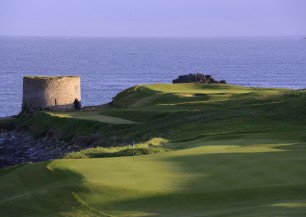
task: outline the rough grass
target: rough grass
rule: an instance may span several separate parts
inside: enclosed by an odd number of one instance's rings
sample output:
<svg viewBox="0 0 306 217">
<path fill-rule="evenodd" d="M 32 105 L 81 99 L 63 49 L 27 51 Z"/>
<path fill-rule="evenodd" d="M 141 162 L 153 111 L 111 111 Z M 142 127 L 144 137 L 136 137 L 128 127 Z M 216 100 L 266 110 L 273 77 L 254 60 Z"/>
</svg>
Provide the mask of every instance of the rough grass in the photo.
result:
<svg viewBox="0 0 306 217">
<path fill-rule="evenodd" d="M 160 138 L 155 138 L 145 143 L 141 143 L 133 145 L 128 145 L 116 147 L 98 147 L 85 149 L 77 152 L 71 152 L 65 155 L 64 158 L 69 159 L 80 159 L 93 158 L 112 157 L 133 156 L 139 155 L 143 155 L 159 153 L 165 152 L 171 150 L 164 146 L 162 145 L 168 142 L 168 141 L 164 139 Z"/>
<path fill-rule="evenodd" d="M 100 135 L 106 141 L 117 147 L 87 149 L 80 152 L 69 154 L 66 158 L 87 158 L 85 159 L 69 159 L 24 165 L 0 170 L 0 211 L 3 216 L 226 216 L 306 216 L 306 210 L 306 147 L 306 91 L 295 91 L 283 89 L 264 89 L 240 87 L 227 85 L 200 85 L 184 84 L 170 85 L 159 84 L 133 87 L 115 96 L 115 107 L 103 110 L 93 115 L 98 119 L 100 114 L 103 117 L 114 117 L 136 122 L 139 124 L 104 123 L 97 121 L 72 118 L 60 118 L 45 114 L 41 114 L 31 119 L 20 119 L 18 124 L 23 125 L 27 124 L 36 129 L 41 133 L 46 132 L 50 127 L 61 130 L 71 137 L 79 135 Z M 135 141 L 134 149 L 130 144 Z M 149 155 L 136 155 L 154 153 Z"/>
</svg>

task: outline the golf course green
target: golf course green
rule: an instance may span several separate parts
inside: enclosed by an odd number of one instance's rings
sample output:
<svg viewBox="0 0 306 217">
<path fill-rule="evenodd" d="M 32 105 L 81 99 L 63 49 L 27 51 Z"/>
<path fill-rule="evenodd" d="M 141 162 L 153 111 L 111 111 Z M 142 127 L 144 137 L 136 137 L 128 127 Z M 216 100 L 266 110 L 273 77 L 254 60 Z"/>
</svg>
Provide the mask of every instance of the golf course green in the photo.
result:
<svg viewBox="0 0 306 217">
<path fill-rule="evenodd" d="M 44 162 L 24 164 L 0 170 L 0 216 L 10 217 L 21 216 L 41 217 L 48 216 L 124 216 L 218 216 L 263 217 L 268 216 L 306 216 L 306 91 L 300 90 L 256 88 L 226 85 L 174 84 L 137 85 L 120 93 L 114 98 L 112 106 L 96 111 L 42 113 L 30 118 L 19 118 L 18 125 L 30 125 L 37 135 L 42 135 L 51 128 L 61 130 L 65 135 L 63 139 L 95 135 L 100 138 L 94 141 L 96 145 L 103 144 L 104 148 L 98 147 L 67 154 L 66 159 L 60 159 Z"/>
</svg>

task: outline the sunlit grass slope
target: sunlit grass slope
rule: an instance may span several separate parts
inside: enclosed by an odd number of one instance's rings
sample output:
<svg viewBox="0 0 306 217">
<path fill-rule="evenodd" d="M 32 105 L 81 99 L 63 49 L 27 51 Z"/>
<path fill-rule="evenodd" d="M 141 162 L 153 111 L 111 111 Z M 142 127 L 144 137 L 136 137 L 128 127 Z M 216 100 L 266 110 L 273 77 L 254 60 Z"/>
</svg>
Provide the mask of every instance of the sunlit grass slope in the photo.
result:
<svg viewBox="0 0 306 217">
<path fill-rule="evenodd" d="M 88 111 L 84 112 L 54 112 L 46 113 L 53 116 L 63 118 L 72 118 L 97 121 L 104 123 L 115 124 L 135 124 L 138 122 L 130 121 L 125 119 L 108 116 L 101 115 L 100 112 L 96 111 Z"/>
<path fill-rule="evenodd" d="M 78 123 L 77 131 L 71 128 L 72 133 L 100 133 L 110 141 L 130 141 L 134 138 L 139 147 L 164 148 L 170 151 L 150 155 L 101 158 L 105 150 L 95 149 L 79 154 L 92 159 L 69 159 L 30 164 L 12 168 L 0 170 L 0 213 L 4 216 L 242 216 L 306 216 L 306 206 L 306 95 L 304 91 L 294 91 L 282 89 L 260 89 L 222 85 L 194 85 L 190 84 L 170 85 L 157 84 L 130 88 L 115 97 L 115 107 L 100 111 L 96 116 L 111 117 L 137 122 L 137 124 L 115 123 L 104 123 L 90 120 L 86 121 L 73 118 L 73 114 L 69 113 L 70 118 L 61 118 L 48 115 L 42 116 L 40 122 L 34 118 L 29 123 L 44 128 L 50 121 L 56 126 L 66 127 Z M 112 139 L 116 134 L 116 140 Z M 113 148 L 111 152 L 117 151 Z"/>
</svg>

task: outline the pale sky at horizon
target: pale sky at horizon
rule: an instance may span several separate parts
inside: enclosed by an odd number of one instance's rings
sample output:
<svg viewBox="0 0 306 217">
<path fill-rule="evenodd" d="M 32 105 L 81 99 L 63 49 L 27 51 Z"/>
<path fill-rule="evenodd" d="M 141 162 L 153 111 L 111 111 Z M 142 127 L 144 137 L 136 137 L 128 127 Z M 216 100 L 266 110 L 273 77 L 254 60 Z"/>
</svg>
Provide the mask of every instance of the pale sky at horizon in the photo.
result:
<svg viewBox="0 0 306 217">
<path fill-rule="evenodd" d="M 155 37 L 172 36 L 202 37 L 209 36 L 263 36 L 286 35 L 306 35 L 306 0 L 0 0 L 0 35 L 17 36 L 103 36 L 107 37 L 118 36 L 122 37 L 127 36 L 151 36 Z"/>
</svg>

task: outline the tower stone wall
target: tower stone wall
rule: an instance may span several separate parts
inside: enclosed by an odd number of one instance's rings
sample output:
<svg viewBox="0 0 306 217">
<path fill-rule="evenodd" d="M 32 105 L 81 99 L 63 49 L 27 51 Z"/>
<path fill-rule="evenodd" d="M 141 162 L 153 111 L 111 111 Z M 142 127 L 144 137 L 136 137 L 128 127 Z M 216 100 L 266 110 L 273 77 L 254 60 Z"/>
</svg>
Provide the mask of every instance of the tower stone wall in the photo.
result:
<svg viewBox="0 0 306 217">
<path fill-rule="evenodd" d="M 29 76 L 23 78 L 23 91 L 22 110 L 25 111 L 31 110 L 35 111 L 46 110 L 54 110 L 52 111 L 61 110 L 72 110 L 74 107 L 74 100 L 77 99 L 81 102 L 81 97 L 80 76 L 57 76 L 53 77 L 35 76 L 31 77 Z"/>
</svg>

